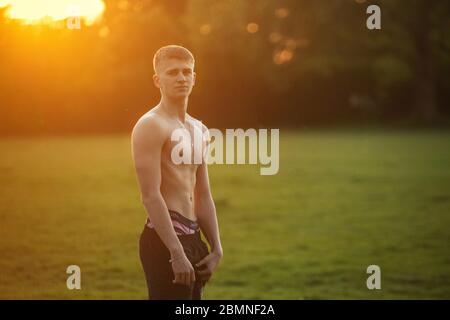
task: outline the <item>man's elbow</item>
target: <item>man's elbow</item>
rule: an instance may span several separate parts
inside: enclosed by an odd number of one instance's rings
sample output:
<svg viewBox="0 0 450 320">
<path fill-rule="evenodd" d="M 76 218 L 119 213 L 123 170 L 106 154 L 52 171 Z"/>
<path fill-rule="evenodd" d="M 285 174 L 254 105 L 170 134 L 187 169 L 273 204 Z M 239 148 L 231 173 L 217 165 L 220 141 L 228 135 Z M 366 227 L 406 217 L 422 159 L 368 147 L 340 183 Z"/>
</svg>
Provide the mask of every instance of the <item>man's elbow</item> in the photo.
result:
<svg viewBox="0 0 450 320">
<path fill-rule="evenodd" d="M 205 195 L 203 196 L 198 198 L 197 201 L 199 207 L 208 211 L 215 211 L 215 205 L 212 196 Z"/>
<path fill-rule="evenodd" d="M 161 202 L 162 199 L 161 196 L 160 192 L 152 192 L 152 193 L 141 195 L 141 200 L 142 204 L 146 207 L 152 206 L 156 204 Z"/>
</svg>

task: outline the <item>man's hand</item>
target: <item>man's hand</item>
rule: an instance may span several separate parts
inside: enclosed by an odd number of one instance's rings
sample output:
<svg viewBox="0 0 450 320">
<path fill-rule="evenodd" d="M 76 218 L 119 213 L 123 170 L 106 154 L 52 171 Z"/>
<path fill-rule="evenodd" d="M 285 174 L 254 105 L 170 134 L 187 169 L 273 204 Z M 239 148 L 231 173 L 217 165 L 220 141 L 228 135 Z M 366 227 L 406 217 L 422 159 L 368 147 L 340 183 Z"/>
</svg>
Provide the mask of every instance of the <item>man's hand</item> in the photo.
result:
<svg viewBox="0 0 450 320">
<path fill-rule="evenodd" d="M 212 274 L 218 265 L 223 254 L 215 252 L 211 252 L 200 261 L 197 264 L 196 262 L 196 266 L 199 270 L 197 272 L 200 277 L 202 281 L 208 281 L 212 275 Z"/>
<path fill-rule="evenodd" d="M 179 284 L 189 286 L 195 282 L 195 274 L 194 269 L 192 265 L 184 253 L 170 260 L 175 278 L 172 283 Z"/>
</svg>

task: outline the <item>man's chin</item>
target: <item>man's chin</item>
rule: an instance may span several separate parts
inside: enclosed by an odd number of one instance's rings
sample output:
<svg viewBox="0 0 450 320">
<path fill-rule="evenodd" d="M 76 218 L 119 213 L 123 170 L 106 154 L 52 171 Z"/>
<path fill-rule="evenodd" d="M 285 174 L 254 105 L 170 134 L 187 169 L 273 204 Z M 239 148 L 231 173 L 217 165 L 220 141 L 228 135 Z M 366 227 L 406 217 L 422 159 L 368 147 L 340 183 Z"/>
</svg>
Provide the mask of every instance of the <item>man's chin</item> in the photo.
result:
<svg viewBox="0 0 450 320">
<path fill-rule="evenodd" d="M 177 93 L 171 96 L 175 100 L 179 100 L 184 99 L 188 97 L 189 97 L 190 93 L 191 92 L 185 92 L 181 93 Z"/>
</svg>

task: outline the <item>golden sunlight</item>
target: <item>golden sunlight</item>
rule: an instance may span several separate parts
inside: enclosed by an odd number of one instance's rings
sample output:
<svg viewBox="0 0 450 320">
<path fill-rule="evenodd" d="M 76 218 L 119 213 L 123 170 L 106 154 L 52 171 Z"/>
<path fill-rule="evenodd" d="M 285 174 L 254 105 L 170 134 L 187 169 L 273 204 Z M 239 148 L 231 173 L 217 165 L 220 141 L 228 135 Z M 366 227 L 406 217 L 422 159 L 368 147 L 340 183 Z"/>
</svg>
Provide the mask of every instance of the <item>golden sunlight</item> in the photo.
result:
<svg viewBox="0 0 450 320">
<path fill-rule="evenodd" d="M 46 23 L 48 21 L 57 21 L 66 19 L 70 17 L 80 17 L 87 25 L 91 24 L 101 16 L 105 8 L 105 3 L 101 0 L 0 0 L 0 7 L 6 7 L 5 16 L 9 19 L 19 19 L 28 24 Z"/>
</svg>

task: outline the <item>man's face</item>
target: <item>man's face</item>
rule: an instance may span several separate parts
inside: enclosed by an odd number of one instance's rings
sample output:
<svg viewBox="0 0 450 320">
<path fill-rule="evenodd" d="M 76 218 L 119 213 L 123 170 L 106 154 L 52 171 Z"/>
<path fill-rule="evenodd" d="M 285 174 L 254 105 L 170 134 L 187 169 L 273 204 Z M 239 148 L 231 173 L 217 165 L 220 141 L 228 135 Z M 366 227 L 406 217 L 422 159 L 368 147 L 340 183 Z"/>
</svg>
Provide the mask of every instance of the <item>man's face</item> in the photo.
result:
<svg viewBox="0 0 450 320">
<path fill-rule="evenodd" d="M 166 59 L 161 61 L 158 67 L 157 72 L 154 76 L 155 85 L 160 89 L 163 95 L 172 99 L 181 99 L 189 96 L 195 83 L 195 73 L 193 70 L 193 64 L 187 61 L 176 59 Z"/>
</svg>

